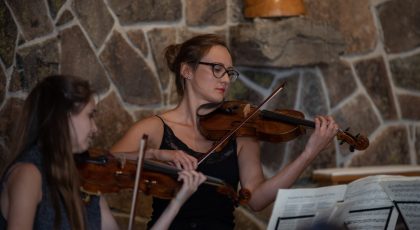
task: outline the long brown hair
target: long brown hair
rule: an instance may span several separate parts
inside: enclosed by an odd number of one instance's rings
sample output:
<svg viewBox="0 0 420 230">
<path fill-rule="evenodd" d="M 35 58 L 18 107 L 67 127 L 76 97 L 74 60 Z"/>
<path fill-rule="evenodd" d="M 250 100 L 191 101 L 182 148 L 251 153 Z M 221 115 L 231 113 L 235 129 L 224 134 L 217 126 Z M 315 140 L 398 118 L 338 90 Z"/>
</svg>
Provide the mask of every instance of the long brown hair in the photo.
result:
<svg viewBox="0 0 420 230">
<path fill-rule="evenodd" d="M 176 44 L 168 46 L 165 50 L 165 58 L 167 62 L 168 68 L 175 74 L 176 82 L 175 80 L 178 95 L 182 98 L 184 94 L 184 87 L 185 81 L 184 77 L 180 74 L 181 68 L 181 64 L 185 63 L 191 66 L 195 70 L 203 56 L 207 54 L 212 47 L 218 45 L 223 46 L 229 51 L 226 43 L 223 38 L 217 35 L 213 34 L 204 34 L 193 37 L 186 41 L 180 44 Z"/>
<path fill-rule="evenodd" d="M 15 133 L 14 142 L 12 146 L 12 155 L 17 156 L 37 144 L 42 152 L 47 182 L 51 192 L 50 196 L 55 212 L 55 228 L 59 228 L 63 218 L 60 211 L 60 204 L 62 202 L 72 229 L 85 229 L 84 208 L 80 198 L 78 172 L 75 166 L 73 157 L 71 139 L 69 121 L 70 115 L 80 113 L 82 110 L 91 99 L 93 94 L 88 82 L 74 76 L 54 75 L 45 78 L 35 86 L 26 99 L 20 116 L 18 120 L 18 126 Z"/>
</svg>

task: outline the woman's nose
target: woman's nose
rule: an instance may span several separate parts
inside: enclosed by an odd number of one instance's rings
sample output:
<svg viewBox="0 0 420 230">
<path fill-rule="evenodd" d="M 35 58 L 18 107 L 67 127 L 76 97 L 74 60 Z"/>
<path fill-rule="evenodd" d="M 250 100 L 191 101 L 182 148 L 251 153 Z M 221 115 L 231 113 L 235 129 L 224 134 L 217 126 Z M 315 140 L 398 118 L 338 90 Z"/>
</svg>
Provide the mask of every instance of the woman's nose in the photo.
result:
<svg viewBox="0 0 420 230">
<path fill-rule="evenodd" d="M 97 133 L 98 132 L 98 128 L 95 121 L 93 119 L 92 121 L 92 131 L 93 133 Z"/>
<path fill-rule="evenodd" d="M 223 74 L 223 75 L 221 79 L 223 81 L 229 83 L 231 82 L 231 79 L 227 71 Z"/>
</svg>

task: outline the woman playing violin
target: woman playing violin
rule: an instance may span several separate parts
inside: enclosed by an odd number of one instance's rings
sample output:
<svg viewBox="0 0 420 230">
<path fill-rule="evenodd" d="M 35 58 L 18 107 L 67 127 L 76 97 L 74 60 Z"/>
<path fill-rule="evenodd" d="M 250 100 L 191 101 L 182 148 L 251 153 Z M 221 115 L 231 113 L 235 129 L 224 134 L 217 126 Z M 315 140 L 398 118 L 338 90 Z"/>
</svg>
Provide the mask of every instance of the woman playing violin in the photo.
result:
<svg viewBox="0 0 420 230">
<path fill-rule="evenodd" d="M 214 143 L 206 139 L 199 131 L 196 112 L 202 104 L 222 102 L 227 94 L 230 85 L 239 75 L 233 66 L 231 55 L 223 39 L 215 35 L 209 34 L 194 37 L 181 44 L 172 45 L 167 47 L 165 55 L 170 70 L 175 74 L 177 91 L 181 99 L 178 105 L 174 109 L 159 115 L 150 117 L 140 121 L 133 125 L 123 137 L 112 147 L 111 151 L 134 151 L 139 148 L 137 139 L 146 133 L 149 137 L 149 150 L 147 154 L 153 155 L 156 159 L 169 160 L 179 167 L 188 168 L 197 166 L 197 161 Z M 274 201 L 278 189 L 290 187 L 298 177 L 320 152 L 325 148 L 335 135 L 338 128 L 333 118 L 326 116 L 320 116 L 315 119 L 315 129 L 301 155 L 270 179 L 265 179 L 262 171 L 259 142 L 254 137 L 238 137 L 230 139 L 229 142 L 199 165 L 197 170 L 207 175 L 219 178 L 229 183 L 232 187 L 237 188 L 239 182 L 241 187 L 250 190 L 252 195 L 247 206 L 256 211 L 261 210 Z M 171 225 L 171 229 L 234 229 L 233 203 L 229 199 L 215 192 L 212 188 L 201 185 L 196 192 L 185 204 Z M 154 198 L 151 225 L 155 222 L 169 202 Z"/>
<path fill-rule="evenodd" d="M 26 99 L 21 115 L 18 121 L 19 126 L 16 133 L 12 153 L 14 157 L 2 173 L 0 184 L 0 229 L 119 229 L 104 198 L 100 196 L 93 196 L 87 205 L 82 202 L 79 189 L 79 178 L 73 157 L 73 153 L 79 153 L 87 150 L 91 141 L 97 130 L 94 119 L 95 111 L 95 103 L 89 83 L 76 77 L 59 75 L 44 78 L 31 92 Z M 205 180 L 204 176 L 196 172 L 182 171 L 179 177 L 184 183 L 180 191 L 160 219 L 156 223 L 156 228 L 163 229 L 168 226 L 182 204 L 196 189 L 199 184 Z"/>
</svg>

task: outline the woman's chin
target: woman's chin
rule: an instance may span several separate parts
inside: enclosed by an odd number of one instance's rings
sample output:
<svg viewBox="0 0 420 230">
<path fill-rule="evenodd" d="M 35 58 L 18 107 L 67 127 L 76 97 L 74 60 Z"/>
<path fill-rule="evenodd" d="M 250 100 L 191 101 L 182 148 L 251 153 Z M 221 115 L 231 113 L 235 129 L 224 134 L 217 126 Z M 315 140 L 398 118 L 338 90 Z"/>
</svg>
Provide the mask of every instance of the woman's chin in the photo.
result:
<svg viewBox="0 0 420 230">
<path fill-rule="evenodd" d="M 83 153 L 84 152 L 88 150 L 89 146 L 89 145 L 85 146 L 79 146 L 75 148 L 73 148 L 73 154 Z"/>
</svg>

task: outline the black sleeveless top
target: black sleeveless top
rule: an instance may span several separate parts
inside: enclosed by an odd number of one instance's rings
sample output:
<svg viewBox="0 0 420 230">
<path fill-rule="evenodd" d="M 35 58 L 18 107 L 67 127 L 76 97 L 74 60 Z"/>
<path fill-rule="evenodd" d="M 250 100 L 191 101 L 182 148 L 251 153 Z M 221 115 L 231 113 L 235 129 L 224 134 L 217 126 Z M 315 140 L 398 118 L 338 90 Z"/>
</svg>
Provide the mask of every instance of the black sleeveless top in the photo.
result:
<svg viewBox="0 0 420 230">
<path fill-rule="evenodd" d="M 217 192 L 215 187 L 210 185 L 201 184 L 198 189 L 186 202 L 181 208 L 178 214 L 172 223 L 169 229 L 234 229 L 234 205 L 231 199 L 224 195 Z M 197 170 L 206 175 L 218 178 L 229 184 L 236 190 L 238 186 L 239 178 L 239 172 L 237 154 L 237 148 L 236 139 L 232 138 L 224 147 L 220 152 L 216 152 L 207 158 L 203 163 L 199 165 Z M 188 154 L 198 158 L 204 153 L 195 152 L 179 139 L 175 135 L 171 128 L 158 116 L 163 121 L 164 131 L 160 149 L 171 150 L 182 150 Z M 153 211 L 151 220 L 148 224 L 148 229 L 154 224 L 163 212 L 170 201 L 156 198 L 153 198 Z"/>
<path fill-rule="evenodd" d="M 54 229 L 55 215 L 54 208 L 50 196 L 50 191 L 46 179 L 46 173 L 44 169 L 43 164 L 42 155 L 38 147 L 34 146 L 34 147 L 19 156 L 15 163 L 21 162 L 34 164 L 40 172 L 42 177 L 42 201 L 38 204 L 34 220 L 33 227 L 34 230 Z M 101 216 L 99 204 L 100 196 L 91 196 L 90 202 L 85 206 L 86 212 L 86 221 L 89 230 L 101 229 Z M 63 203 L 60 204 L 61 220 L 61 224 L 59 229 L 66 230 L 70 230 L 70 226 L 66 217 L 67 215 Z M 0 229 L 7 229 L 7 221 L 0 212 Z M 3 184 L 7 179 L 7 172 L 0 182 L 0 193 L 3 189 Z"/>
</svg>

